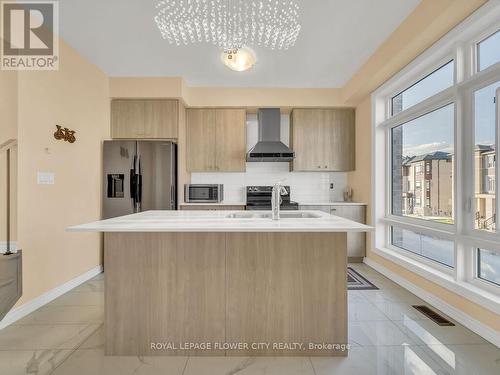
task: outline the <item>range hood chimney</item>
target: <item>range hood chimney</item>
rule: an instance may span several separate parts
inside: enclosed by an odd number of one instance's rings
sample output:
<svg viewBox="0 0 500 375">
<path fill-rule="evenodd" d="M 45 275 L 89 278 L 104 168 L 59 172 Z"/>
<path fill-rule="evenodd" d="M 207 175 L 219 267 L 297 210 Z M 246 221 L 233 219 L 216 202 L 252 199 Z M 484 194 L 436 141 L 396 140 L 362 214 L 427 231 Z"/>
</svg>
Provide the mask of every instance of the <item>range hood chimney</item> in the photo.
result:
<svg viewBox="0 0 500 375">
<path fill-rule="evenodd" d="M 267 108 L 258 110 L 258 143 L 247 153 L 247 162 L 288 162 L 293 160 L 294 156 L 294 151 L 281 142 L 280 138 L 281 128 L 280 130 L 281 120 L 280 108 Z"/>
</svg>

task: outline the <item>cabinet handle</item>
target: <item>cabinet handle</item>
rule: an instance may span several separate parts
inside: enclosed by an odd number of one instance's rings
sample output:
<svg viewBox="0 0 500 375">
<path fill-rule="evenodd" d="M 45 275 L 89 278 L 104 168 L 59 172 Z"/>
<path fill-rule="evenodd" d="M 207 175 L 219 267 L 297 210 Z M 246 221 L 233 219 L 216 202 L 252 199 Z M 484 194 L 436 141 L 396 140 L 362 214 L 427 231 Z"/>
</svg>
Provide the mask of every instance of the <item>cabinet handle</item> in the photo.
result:
<svg viewBox="0 0 500 375">
<path fill-rule="evenodd" d="M 325 169 L 328 168 L 326 165 L 324 167 Z"/>
<path fill-rule="evenodd" d="M 321 167 L 322 166 L 318 166 L 319 170 Z"/>
</svg>

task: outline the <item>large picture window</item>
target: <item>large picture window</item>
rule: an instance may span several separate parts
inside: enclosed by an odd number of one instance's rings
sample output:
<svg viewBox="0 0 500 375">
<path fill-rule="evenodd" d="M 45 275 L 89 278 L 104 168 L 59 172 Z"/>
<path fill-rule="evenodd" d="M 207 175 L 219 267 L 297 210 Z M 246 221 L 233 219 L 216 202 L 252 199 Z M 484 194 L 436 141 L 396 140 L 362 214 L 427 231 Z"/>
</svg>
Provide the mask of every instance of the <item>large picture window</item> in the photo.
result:
<svg viewBox="0 0 500 375">
<path fill-rule="evenodd" d="M 500 3 L 490 1 L 465 22 L 453 30 L 382 85 L 372 94 L 373 122 L 373 153 L 374 157 L 372 222 L 377 226 L 373 238 L 373 252 L 454 292 L 500 311 L 500 233 L 498 226 L 499 191 L 500 92 Z"/>
<path fill-rule="evenodd" d="M 454 171 L 454 104 L 449 104 L 406 123 L 392 128 L 391 134 L 392 190 L 392 214 L 449 224 L 453 224 L 454 220 Z"/>
</svg>

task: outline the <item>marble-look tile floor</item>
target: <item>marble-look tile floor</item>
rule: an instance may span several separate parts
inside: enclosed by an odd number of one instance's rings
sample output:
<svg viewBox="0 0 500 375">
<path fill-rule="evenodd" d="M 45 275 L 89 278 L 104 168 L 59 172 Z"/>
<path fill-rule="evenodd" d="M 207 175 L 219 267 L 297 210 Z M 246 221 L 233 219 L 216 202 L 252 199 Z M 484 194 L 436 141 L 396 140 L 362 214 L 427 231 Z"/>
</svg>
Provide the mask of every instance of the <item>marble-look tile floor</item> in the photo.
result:
<svg viewBox="0 0 500 375">
<path fill-rule="evenodd" d="M 350 265 L 380 288 L 380 290 L 349 291 L 349 341 L 352 346 L 348 358 L 286 358 L 258 357 L 105 357 L 103 353 L 103 301 L 104 279 L 102 274 L 69 292 L 14 324 L 0 331 L 0 375 L 30 374 L 45 375 L 49 374 L 60 375 L 182 375 L 317 375 L 352 374 L 356 375 L 445 374 L 475 375 L 490 374 L 500 374 L 500 350 L 459 324 L 454 327 L 439 327 L 410 306 L 415 303 L 424 304 L 420 299 L 364 264 Z"/>
</svg>

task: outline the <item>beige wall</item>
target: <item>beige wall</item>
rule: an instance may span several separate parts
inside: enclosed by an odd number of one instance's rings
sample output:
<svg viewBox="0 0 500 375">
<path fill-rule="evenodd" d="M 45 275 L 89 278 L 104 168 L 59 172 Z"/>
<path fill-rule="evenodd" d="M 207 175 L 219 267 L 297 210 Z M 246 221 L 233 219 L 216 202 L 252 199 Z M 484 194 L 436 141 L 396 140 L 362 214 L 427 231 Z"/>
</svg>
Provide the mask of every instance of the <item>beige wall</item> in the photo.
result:
<svg viewBox="0 0 500 375">
<path fill-rule="evenodd" d="M 364 101 L 357 106 L 355 114 L 356 118 L 355 127 L 355 132 L 356 136 L 355 141 L 356 156 L 355 161 L 355 170 L 348 173 L 348 185 L 353 188 L 353 200 L 355 201 L 368 203 L 367 218 L 369 223 L 371 219 L 371 190 L 369 182 L 371 179 L 372 160 L 371 149 L 371 98 L 367 97 Z"/>
<path fill-rule="evenodd" d="M 99 234 L 78 234 L 65 232 L 65 228 L 72 225 L 99 219 L 101 200 L 101 140 L 109 136 L 109 97 L 107 76 L 61 41 L 60 46 L 60 70 L 47 72 L 19 72 L 19 101 L 18 106 L 19 144 L 19 243 L 23 250 L 23 295 L 19 305 L 26 302 L 101 264 L 101 238 Z M 76 131 L 77 142 L 73 144 L 55 140 L 53 136 L 56 123 Z M 36 176 L 38 171 L 55 173 L 55 185 L 37 185 Z"/>
<path fill-rule="evenodd" d="M 18 75 L 16 71 L 4 71 L 0 70 L 0 145 L 11 139 L 17 139 L 17 106 L 18 94 L 17 90 L 18 82 Z"/>
<path fill-rule="evenodd" d="M 7 171 L 7 148 L 10 149 L 10 218 L 11 225 L 10 236 L 10 241 L 15 241 L 17 237 L 17 206 L 16 193 L 17 151 L 17 147 L 12 147 L 12 140 L 17 140 L 18 82 L 18 73 L 15 71 L 4 71 L 0 70 L 0 242 L 3 246 L 7 238 L 7 184 L 8 180 Z"/>
<path fill-rule="evenodd" d="M 343 106 L 340 96 L 341 89 L 318 89 L 250 88 L 197 87 L 188 87 L 181 77 L 134 78 L 122 77 L 110 77 L 110 97 L 115 98 L 181 98 L 187 106 L 192 107 L 216 106 L 223 107 L 270 107 L 274 106 L 283 108 L 298 107 L 320 107 Z"/>
</svg>

